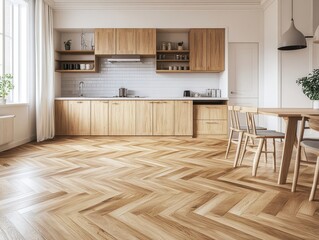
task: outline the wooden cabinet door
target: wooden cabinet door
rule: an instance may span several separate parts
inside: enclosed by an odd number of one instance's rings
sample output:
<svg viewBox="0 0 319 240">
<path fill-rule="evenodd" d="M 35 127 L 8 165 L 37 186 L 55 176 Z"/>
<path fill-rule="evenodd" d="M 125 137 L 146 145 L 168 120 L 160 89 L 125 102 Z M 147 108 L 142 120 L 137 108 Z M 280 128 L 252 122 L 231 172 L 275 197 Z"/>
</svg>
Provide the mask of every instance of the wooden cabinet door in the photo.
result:
<svg viewBox="0 0 319 240">
<path fill-rule="evenodd" d="M 109 101 L 109 135 L 135 135 L 135 101 L 126 101 L 123 100 L 119 101 Z"/>
<path fill-rule="evenodd" d="M 68 133 L 68 101 L 64 101 L 56 100 L 55 103 L 55 135 L 67 135 Z"/>
<path fill-rule="evenodd" d="M 116 54 L 136 54 L 136 42 L 135 29 L 131 28 L 133 29 L 122 28 L 124 29 L 116 29 Z"/>
<path fill-rule="evenodd" d="M 115 42 L 115 29 L 95 29 L 95 54 L 98 55 L 109 55 L 114 54 L 116 53 Z"/>
<path fill-rule="evenodd" d="M 136 54 L 145 55 L 155 55 L 156 53 L 156 29 L 135 29 L 136 35 Z"/>
<path fill-rule="evenodd" d="M 208 29 L 207 32 L 207 71 L 219 72 L 224 71 L 225 67 L 225 29 Z"/>
<path fill-rule="evenodd" d="M 206 29 L 191 29 L 190 32 L 190 70 L 193 71 L 206 71 L 207 63 L 207 48 L 206 50 L 207 43 L 207 33 Z"/>
<path fill-rule="evenodd" d="M 227 105 L 195 105 L 194 114 L 194 119 L 207 120 L 223 120 L 227 119 Z"/>
<path fill-rule="evenodd" d="M 192 136 L 193 134 L 193 105 L 192 101 L 175 101 L 175 135 L 187 135 Z"/>
<path fill-rule="evenodd" d="M 174 101 L 155 101 L 157 102 L 153 102 L 153 135 L 174 135 Z"/>
<path fill-rule="evenodd" d="M 91 135 L 108 135 L 108 110 L 109 102 L 107 101 L 91 101 Z"/>
<path fill-rule="evenodd" d="M 153 131 L 152 130 L 152 105 L 153 105 L 152 101 L 137 101 L 135 102 L 136 116 L 136 135 L 152 135 Z"/>
<path fill-rule="evenodd" d="M 68 127 L 68 131 L 70 135 L 90 135 L 90 101 L 69 101 L 69 106 L 68 113 L 69 111 Z"/>
</svg>

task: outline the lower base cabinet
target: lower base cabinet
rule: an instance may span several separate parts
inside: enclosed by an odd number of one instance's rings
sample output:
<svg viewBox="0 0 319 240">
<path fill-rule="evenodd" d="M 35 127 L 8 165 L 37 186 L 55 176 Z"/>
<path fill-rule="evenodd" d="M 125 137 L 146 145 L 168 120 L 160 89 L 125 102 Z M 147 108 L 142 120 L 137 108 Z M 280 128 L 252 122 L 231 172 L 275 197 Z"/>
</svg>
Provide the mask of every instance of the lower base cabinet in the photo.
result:
<svg viewBox="0 0 319 240">
<path fill-rule="evenodd" d="M 140 100 L 136 101 L 128 100 L 106 101 L 94 101 L 87 100 L 83 101 L 65 100 L 55 100 L 55 119 L 56 135 L 117 135 L 158 136 L 191 136 L 216 137 L 226 137 L 228 132 L 227 109 L 227 104 L 216 105 L 212 104 L 193 105 L 193 101 L 186 101 L 182 100 L 176 101 L 156 101 Z"/>
<path fill-rule="evenodd" d="M 158 135 L 162 136 L 167 135 L 174 135 L 174 114 L 175 108 L 174 101 L 154 101 L 153 104 L 153 135 Z"/>
<path fill-rule="evenodd" d="M 91 135 L 108 135 L 109 133 L 109 102 L 107 101 L 91 101 L 91 111 L 90 115 L 91 121 Z"/>
<path fill-rule="evenodd" d="M 202 104 L 204 105 L 194 105 L 194 133 L 195 137 L 207 137 L 222 138 L 226 138 L 228 133 L 228 122 L 227 117 L 228 119 L 227 105 L 222 104 L 220 105 Z"/>
<path fill-rule="evenodd" d="M 109 135 L 135 135 L 135 101 L 124 101 L 120 100 L 122 101 L 109 101 Z"/>
<path fill-rule="evenodd" d="M 89 135 L 91 134 L 90 129 L 90 101 L 69 101 L 68 106 L 68 134 L 71 135 Z"/>
</svg>

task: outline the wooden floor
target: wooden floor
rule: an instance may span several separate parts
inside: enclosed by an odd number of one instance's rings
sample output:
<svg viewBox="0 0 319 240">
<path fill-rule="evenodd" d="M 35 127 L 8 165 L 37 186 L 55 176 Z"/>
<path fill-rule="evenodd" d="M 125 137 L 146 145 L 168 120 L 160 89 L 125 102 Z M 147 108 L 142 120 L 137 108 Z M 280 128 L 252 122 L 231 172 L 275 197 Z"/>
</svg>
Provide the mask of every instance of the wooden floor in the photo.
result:
<svg viewBox="0 0 319 240">
<path fill-rule="evenodd" d="M 229 160 L 223 160 L 227 142 L 220 140 L 177 138 L 61 138 L 43 143 L 30 143 L 0 154 L 0 239 L 117 239 L 121 240 L 142 239 L 265 239 L 319 239 L 319 201 L 308 202 L 309 193 L 314 169 L 313 165 L 302 165 L 300 181 L 297 193 L 290 193 L 292 174 L 290 170 L 287 184 L 280 186 L 276 184 L 278 173 L 272 173 L 272 159 L 270 155 L 267 165 L 262 159 L 258 172 L 258 177 L 251 177 L 251 155 L 247 154 L 244 165 L 236 169 L 232 169 L 233 148 Z"/>
</svg>

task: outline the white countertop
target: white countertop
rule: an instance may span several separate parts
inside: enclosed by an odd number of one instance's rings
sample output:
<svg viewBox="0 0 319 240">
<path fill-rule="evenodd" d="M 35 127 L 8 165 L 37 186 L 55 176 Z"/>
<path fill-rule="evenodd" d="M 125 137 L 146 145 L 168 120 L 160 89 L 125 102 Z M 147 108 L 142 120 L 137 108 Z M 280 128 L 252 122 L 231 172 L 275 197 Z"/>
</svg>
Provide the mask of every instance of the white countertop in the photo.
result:
<svg viewBox="0 0 319 240">
<path fill-rule="evenodd" d="M 184 100 L 201 101 L 226 101 L 230 99 L 226 98 L 222 98 L 202 97 L 169 97 L 165 98 L 147 97 L 138 97 L 140 98 L 134 97 L 56 97 L 55 100 L 82 100 L 80 101 L 89 100 L 111 100 L 115 101 L 120 100 L 141 100 L 139 101 L 148 100 L 158 100 L 156 101 L 164 100 L 162 101 L 169 100 Z"/>
</svg>

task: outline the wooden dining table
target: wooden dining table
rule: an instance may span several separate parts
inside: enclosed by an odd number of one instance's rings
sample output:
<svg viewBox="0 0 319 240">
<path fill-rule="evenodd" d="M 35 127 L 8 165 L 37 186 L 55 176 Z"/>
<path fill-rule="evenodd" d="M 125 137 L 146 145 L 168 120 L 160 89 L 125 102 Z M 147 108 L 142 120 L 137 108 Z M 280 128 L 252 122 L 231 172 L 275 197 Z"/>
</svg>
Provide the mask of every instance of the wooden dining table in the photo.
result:
<svg viewBox="0 0 319 240">
<path fill-rule="evenodd" d="M 319 115 L 319 110 L 308 108 L 258 108 L 258 114 L 275 116 L 280 117 L 284 119 L 286 123 L 285 138 L 279 174 L 278 180 L 278 184 L 285 184 L 286 182 L 290 164 L 294 145 L 298 141 L 296 136 L 297 132 L 298 121 L 302 119 L 302 115 Z"/>
</svg>

